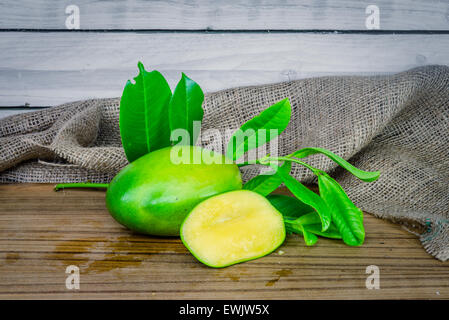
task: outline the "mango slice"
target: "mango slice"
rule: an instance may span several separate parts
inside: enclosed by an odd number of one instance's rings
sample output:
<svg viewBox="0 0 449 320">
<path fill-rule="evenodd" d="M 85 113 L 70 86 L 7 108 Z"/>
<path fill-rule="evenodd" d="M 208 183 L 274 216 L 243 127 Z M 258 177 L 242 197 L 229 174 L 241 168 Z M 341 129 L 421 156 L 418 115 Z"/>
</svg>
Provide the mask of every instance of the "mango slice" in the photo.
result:
<svg viewBox="0 0 449 320">
<path fill-rule="evenodd" d="M 211 267 L 219 268 L 254 259 L 264 256 L 272 252 L 283 243 L 286 234 L 282 214 L 274 208 L 266 198 L 254 192 L 247 190 L 237 190 L 214 196 L 198 204 L 188 215 L 181 226 L 181 239 L 190 252 L 201 262 Z"/>
</svg>

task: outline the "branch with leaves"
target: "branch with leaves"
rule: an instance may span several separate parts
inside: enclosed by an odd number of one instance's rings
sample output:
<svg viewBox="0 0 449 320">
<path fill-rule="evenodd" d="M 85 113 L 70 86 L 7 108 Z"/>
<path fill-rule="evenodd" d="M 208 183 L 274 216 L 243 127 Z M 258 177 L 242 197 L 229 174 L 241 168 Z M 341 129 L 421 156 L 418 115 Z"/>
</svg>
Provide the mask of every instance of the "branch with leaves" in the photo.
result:
<svg viewBox="0 0 449 320">
<path fill-rule="evenodd" d="M 339 184 L 325 172 L 300 160 L 314 154 L 323 154 L 361 180 L 367 182 L 371 182 L 378 179 L 380 172 L 369 172 L 358 169 L 342 158 L 326 149 L 309 147 L 301 149 L 291 154 L 279 157 L 272 157 L 268 155 L 255 160 L 239 164 L 239 167 L 256 164 L 272 167 L 272 172 L 259 175 L 250 180 L 244 185 L 244 189 L 251 190 L 267 197 L 271 202 L 283 215 L 287 231 L 291 233 L 303 234 L 307 246 L 315 244 L 318 236 L 336 239 L 342 239 L 347 245 L 356 246 L 363 244 L 365 236 L 362 210 L 356 207 Z M 265 110 L 259 115 L 245 123 L 231 138 L 226 155 L 236 161 L 247 152 L 261 146 L 282 133 L 290 122 L 291 108 L 288 99 L 284 99 Z M 295 178 L 290 173 L 293 164 L 303 166 L 312 171 L 318 179 L 319 194 L 314 193 Z M 283 183 L 295 197 L 270 195 Z M 261 129 L 278 129 L 278 135 L 271 136 L 266 140 L 266 133 L 261 139 L 258 135 Z M 279 167 L 278 162 L 284 163 Z M 251 134 L 245 134 L 248 130 Z"/>
<path fill-rule="evenodd" d="M 306 163 L 302 159 L 315 154 L 323 154 L 361 180 L 367 182 L 378 180 L 380 172 L 369 172 L 358 169 L 342 158 L 326 149 L 310 147 L 301 149 L 288 155 L 273 157 L 268 154 L 258 159 L 237 164 L 239 167 L 256 164 L 270 167 L 273 172 L 256 176 L 244 185 L 244 189 L 251 190 L 264 196 L 283 214 L 286 230 L 291 233 L 302 234 L 307 245 L 315 244 L 319 236 L 335 239 L 342 239 L 347 245 L 356 246 L 363 244 L 365 236 L 363 224 L 363 212 L 356 207 L 339 184 L 325 172 Z M 202 120 L 204 113 L 202 107 L 204 96 L 203 92 L 198 84 L 183 74 L 173 93 L 164 77 L 157 71 L 147 72 L 141 62 L 138 62 L 139 75 L 134 78 L 135 82 L 127 81 L 120 103 L 120 134 L 127 159 L 131 162 L 148 153 L 172 145 L 171 136 L 174 130 L 181 129 L 189 133 L 188 144 L 194 145 L 197 138 L 194 131 L 194 122 Z M 286 129 L 290 122 L 292 111 L 288 97 L 274 104 L 244 124 L 232 136 L 226 148 L 226 157 L 236 162 L 249 151 L 260 147 L 277 137 Z M 291 175 L 292 165 L 301 165 L 312 171 L 317 176 L 318 182 L 319 194 L 313 192 Z M 77 183 L 79 184 L 58 184 L 55 189 L 78 187 L 93 188 L 107 188 L 108 184 Z M 283 183 L 291 192 L 294 197 L 271 194 Z"/>
</svg>

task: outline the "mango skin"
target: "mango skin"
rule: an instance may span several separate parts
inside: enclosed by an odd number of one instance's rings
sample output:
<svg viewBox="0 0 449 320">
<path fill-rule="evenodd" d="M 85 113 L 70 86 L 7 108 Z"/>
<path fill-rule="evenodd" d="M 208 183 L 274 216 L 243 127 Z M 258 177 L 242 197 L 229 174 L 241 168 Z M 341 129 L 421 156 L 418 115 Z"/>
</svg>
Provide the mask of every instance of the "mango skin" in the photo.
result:
<svg viewBox="0 0 449 320">
<path fill-rule="evenodd" d="M 225 156 L 214 154 L 222 159 L 222 164 L 206 164 L 202 161 L 198 164 L 174 164 L 169 157 L 173 147 L 167 147 L 150 153 L 143 156 L 128 165 L 119 172 L 109 184 L 106 195 L 106 205 L 111 215 L 116 221 L 130 229 L 140 233 L 161 236 L 179 236 L 180 227 L 185 217 L 197 204 L 210 197 L 224 192 L 242 189 L 242 182 L 239 168 L 234 164 L 225 164 Z M 204 151 L 201 147 L 182 146 L 182 152 L 188 151 L 192 155 L 197 155 Z"/>
</svg>

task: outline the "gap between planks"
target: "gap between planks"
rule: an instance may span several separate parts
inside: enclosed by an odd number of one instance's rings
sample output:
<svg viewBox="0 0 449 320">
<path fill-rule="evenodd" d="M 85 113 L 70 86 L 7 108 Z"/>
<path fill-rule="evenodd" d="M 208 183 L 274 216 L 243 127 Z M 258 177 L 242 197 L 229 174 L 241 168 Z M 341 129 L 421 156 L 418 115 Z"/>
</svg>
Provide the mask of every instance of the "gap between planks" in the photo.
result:
<svg viewBox="0 0 449 320">
<path fill-rule="evenodd" d="M 156 238 L 134 234 L 119 226 L 109 215 L 104 205 L 104 191 L 90 190 L 67 190 L 53 193 L 53 184 L 20 184 L 16 185 L 0 185 L 0 198 L 12 200 L 18 198 L 14 212 L 0 200 L 0 298 L 68 298 L 73 299 L 106 298 L 195 299 L 201 298 L 230 299 L 328 299 L 449 298 L 448 264 L 436 260 L 425 253 L 417 238 L 394 224 L 366 215 L 367 242 L 361 248 L 351 248 L 332 240 L 320 239 L 315 247 L 306 247 L 300 237 L 290 236 L 281 248 L 284 254 L 280 255 L 278 250 L 266 257 L 224 269 L 210 269 L 197 262 L 187 251 L 178 239 Z M 71 264 L 79 265 L 81 273 L 81 290 L 75 293 L 65 289 L 65 267 Z M 372 264 L 378 265 L 381 271 L 381 290 L 368 290 L 364 287 L 366 278 L 365 268 Z M 59 211 L 59 218 L 55 219 L 56 212 L 39 217 L 41 208 L 47 207 L 49 202 Z M 33 211 L 39 219 L 27 221 L 20 213 L 20 208 L 26 209 L 28 218 Z M 83 198 L 95 204 L 95 209 L 84 207 Z M 70 226 L 78 226 L 79 230 L 90 229 L 88 234 L 70 230 Z M 8 231 L 9 223 L 15 224 L 14 216 L 19 224 Z M 103 228 L 116 230 L 111 233 L 100 233 Z"/>
</svg>

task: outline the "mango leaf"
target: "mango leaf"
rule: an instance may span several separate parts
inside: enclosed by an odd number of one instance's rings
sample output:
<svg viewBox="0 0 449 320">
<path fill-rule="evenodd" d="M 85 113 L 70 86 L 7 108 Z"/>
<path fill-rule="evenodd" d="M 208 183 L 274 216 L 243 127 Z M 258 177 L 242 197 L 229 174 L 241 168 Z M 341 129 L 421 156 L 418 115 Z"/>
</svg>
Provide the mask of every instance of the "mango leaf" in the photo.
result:
<svg viewBox="0 0 449 320">
<path fill-rule="evenodd" d="M 283 217 L 286 219 L 296 219 L 311 212 L 315 212 L 313 208 L 297 199 L 297 198 L 285 195 L 274 194 L 272 195 L 268 195 L 267 198 L 270 202 L 278 211 L 282 213 Z"/>
<path fill-rule="evenodd" d="M 310 224 L 320 224 L 321 222 L 319 215 L 315 212 L 311 212 L 309 213 L 304 215 L 295 220 L 299 223 L 303 225 Z"/>
<path fill-rule="evenodd" d="M 339 231 L 345 243 L 351 246 L 358 246 L 364 243 L 365 233 L 363 222 L 363 212 L 353 204 L 341 186 L 333 179 L 328 174 L 323 173 L 318 175 L 318 183 L 320 194 L 331 210 L 332 214 L 332 220 Z"/>
<path fill-rule="evenodd" d="M 234 161 L 240 158 L 245 153 L 251 150 L 259 147 L 280 135 L 286 128 L 290 122 L 291 114 L 291 107 L 288 98 L 286 98 L 274 104 L 253 118 L 242 125 L 240 129 L 233 134 L 227 146 L 226 156 Z M 275 132 L 271 132 L 272 128 Z"/>
<path fill-rule="evenodd" d="M 204 100 L 204 93 L 198 84 L 189 78 L 182 72 L 182 76 L 175 89 L 173 96 L 171 97 L 169 109 L 169 120 L 170 128 L 172 132 L 177 129 L 185 129 L 188 133 L 190 138 L 189 145 L 195 145 L 196 140 L 199 132 L 194 132 L 193 125 L 194 121 L 202 122 L 204 112 L 202 108 L 202 104 Z"/>
<path fill-rule="evenodd" d="M 304 148 L 293 153 L 292 156 L 298 158 L 304 158 L 310 155 L 317 154 L 319 153 L 325 155 L 342 167 L 361 180 L 366 182 L 370 182 L 374 181 L 378 179 L 380 175 L 380 171 L 370 172 L 361 170 L 352 165 L 348 162 L 342 158 L 328 150 L 322 148 L 318 148 L 308 147 L 309 148 Z"/>
<path fill-rule="evenodd" d="M 266 196 L 277 189 L 282 183 L 282 179 L 272 171 L 268 174 L 261 174 L 253 178 L 246 183 L 242 189 L 251 190 L 260 194 Z M 291 162 L 286 162 L 276 170 L 284 170 L 289 175 L 291 168 Z"/>
<path fill-rule="evenodd" d="M 339 232 L 333 223 L 332 223 L 326 231 L 322 231 L 321 219 L 315 211 L 301 215 L 299 218 L 288 219 L 290 218 L 284 219 L 287 232 L 302 234 L 304 238 L 307 245 L 311 245 L 315 244 L 317 240 L 316 236 L 320 236 L 335 239 L 340 239 L 342 238 Z"/>
<path fill-rule="evenodd" d="M 300 224 L 309 232 L 325 237 L 338 239 L 342 238 L 338 230 L 333 222 L 326 231 L 321 231 L 321 222 L 319 217 L 316 212 L 312 212 L 302 216 L 295 221 Z"/>
<path fill-rule="evenodd" d="M 338 230 L 334 224 L 335 223 L 331 223 L 330 227 L 325 231 L 321 231 L 321 223 L 317 223 L 319 224 L 308 224 L 304 226 L 307 230 L 309 232 L 319 236 L 328 238 L 337 239 L 342 239 L 342 238 Z"/>
<path fill-rule="evenodd" d="M 318 239 L 316 235 L 308 231 L 304 226 L 300 225 L 301 230 L 304 237 L 305 242 L 307 246 L 312 246 L 316 243 Z"/>
<path fill-rule="evenodd" d="M 281 177 L 285 185 L 292 193 L 296 197 L 301 201 L 310 206 L 314 208 L 318 214 L 321 220 L 322 226 L 322 232 L 328 229 L 330 225 L 331 221 L 331 212 L 329 207 L 327 203 L 318 195 L 306 187 L 294 178 L 288 174 L 286 174 L 280 169 L 276 174 Z"/>
<path fill-rule="evenodd" d="M 299 219 L 289 220 L 291 219 L 284 219 L 286 230 L 289 233 L 303 234 L 304 239 L 307 246 L 311 246 L 315 244 L 316 243 L 318 239 L 316 235 L 308 231 L 305 225 L 299 223 Z"/>
<path fill-rule="evenodd" d="M 135 84 L 128 80 L 125 86 L 120 102 L 120 112 L 119 119 L 120 133 L 123 147 L 128 161 L 131 162 L 144 155 L 150 152 L 170 145 L 170 131 L 168 123 L 168 108 L 171 95 L 170 87 L 164 77 L 158 71 L 146 72 L 143 65 L 140 61 L 138 64 L 139 71 L 139 75 L 134 78 Z"/>
</svg>

